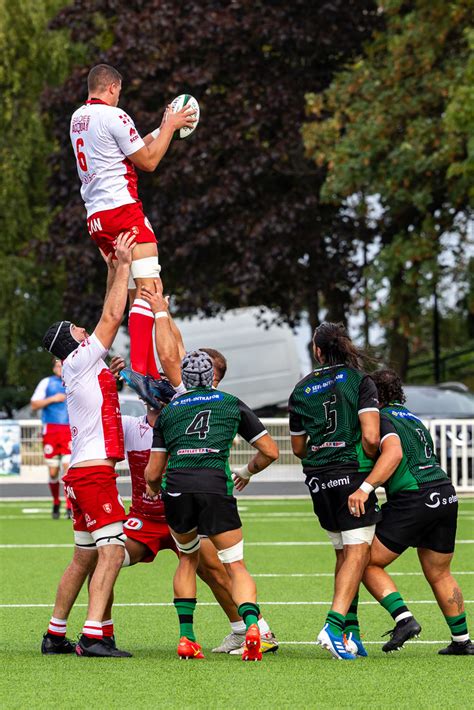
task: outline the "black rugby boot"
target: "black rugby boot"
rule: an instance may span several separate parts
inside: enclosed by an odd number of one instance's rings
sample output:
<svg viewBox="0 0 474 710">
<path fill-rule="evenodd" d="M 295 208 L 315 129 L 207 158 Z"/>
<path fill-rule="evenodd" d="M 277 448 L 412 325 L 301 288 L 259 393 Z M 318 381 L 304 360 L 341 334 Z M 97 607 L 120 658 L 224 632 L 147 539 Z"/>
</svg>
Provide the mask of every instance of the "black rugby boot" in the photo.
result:
<svg viewBox="0 0 474 710">
<path fill-rule="evenodd" d="M 474 644 L 469 638 L 467 641 L 461 642 L 452 641 L 447 647 L 439 650 L 438 653 L 440 655 L 474 655 Z"/>
<path fill-rule="evenodd" d="M 47 633 L 44 634 L 41 646 L 41 654 L 46 655 L 71 654 L 75 652 L 75 644 L 65 637 L 57 636 Z"/>
<path fill-rule="evenodd" d="M 132 654 L 126 651 L 120 650 L 115 647 L 115 642 L 110 643 L 110 639 L 90 639 L 82 635 L 77 644 L 75 649 L 77 656 L 90 657 L 113 657 L 117 658 L 132 657 Z"/>
<path fill-rule="evenodd" d="M 391 635 L 391 639 L 382 646 L 382 651 L 386 652 L 386 653 L 398 650 L 403 647 L 404 643 L 410 639 L 419 635 L 421 631 L 421 627 L 420 625 L 413 616 L 398 622 L 395 626 L 396 627 L 382 636 Z"/>
</svg>

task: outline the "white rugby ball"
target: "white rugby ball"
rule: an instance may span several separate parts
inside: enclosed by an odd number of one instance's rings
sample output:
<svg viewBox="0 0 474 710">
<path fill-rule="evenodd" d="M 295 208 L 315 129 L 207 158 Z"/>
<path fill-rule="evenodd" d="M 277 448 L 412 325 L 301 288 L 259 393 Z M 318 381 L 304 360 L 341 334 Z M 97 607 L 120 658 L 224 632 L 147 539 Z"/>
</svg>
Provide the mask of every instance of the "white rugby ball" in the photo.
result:
<svg viewBox="0 0 474 710">
<path fill-rule="evenodd" d="M 195 115 L 196 121 L 193 127 L 184 127 L 175 132 L 175 137 L 182 139 L 186 138 L 196 130 L 200 117 L 200 109 L 197 100 L 192 96 L 188 94 L 181 94 L 171 102 L 172 111 L 175 113 L 182 109 L 185 106 L 189 106 L 193 108 L 196 113 Z"/>
</svg>

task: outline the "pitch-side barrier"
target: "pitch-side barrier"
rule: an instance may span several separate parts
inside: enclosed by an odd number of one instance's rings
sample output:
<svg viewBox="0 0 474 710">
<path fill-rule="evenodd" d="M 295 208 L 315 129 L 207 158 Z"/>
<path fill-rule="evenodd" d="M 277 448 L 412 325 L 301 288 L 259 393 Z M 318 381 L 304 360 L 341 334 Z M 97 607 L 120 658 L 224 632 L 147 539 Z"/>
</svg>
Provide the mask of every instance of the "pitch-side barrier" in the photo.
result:
<svg viewBox="0 0 474 710">
<path fill-rule="evenodd" d="M 424 421 L 432 436 L 441 465 L 446 470 L 459 493 L 474 493 L 474 419 L 433 419 Z M 278 444 L 280 451 L 279 460 L 257 476 L 251 483 L 262 485 L 268 482 L 281 483 L 303 482 L 301 463 L 292 453 L 287 418 L 262 419 L 268 431 Z M 36 473 L 46 472 L 42 454 L 41 433 L 41 422 L 34 420 L 20 420 L 21 432 L 21 475 L 15 477 L 20 482 L 26 479 L 32 483 Z M 231 450 L 231 466 L 241 466 L 248 462 L 250 454 L 255 451 L 238 435 Z M 128 468 L 125 461 L 118 465 L 118 471 L 121 477 L 128 477 Z"/>
</svg>

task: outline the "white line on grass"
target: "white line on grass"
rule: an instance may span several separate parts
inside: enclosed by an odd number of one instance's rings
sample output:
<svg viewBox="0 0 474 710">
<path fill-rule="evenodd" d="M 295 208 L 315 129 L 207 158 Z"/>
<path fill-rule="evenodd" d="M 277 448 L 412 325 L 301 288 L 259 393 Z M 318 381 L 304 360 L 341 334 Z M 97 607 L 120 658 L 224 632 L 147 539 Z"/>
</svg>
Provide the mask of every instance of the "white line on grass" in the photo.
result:
<svg viewBox="0 0 474 710">
<path fill-rule="evenodd" d="M 314 541 L 284 541 L 272 542 L 265 541 L 261 542 L 246 542 L 245 545 L 254 547 L 283 546 L 332 546 L 332 542 Z M 26 543 L 24 544 L 0 544 L 0 549 L 9 549 L 54 548 L 70 548 L 74 546 L 73 544 L 34 544 Z M 455 544 L 474 544 L 474 540 L 457 540 Z"/>
<path fill-rule="evenodd" d="M 317 641 L 278 641 L 278 645 L 319 645 Z M 412 639 L 408 642 L 411 644 L 413 643 L 422 644 L 445 644 L 449 642 L 445 640 L 438 641 L 434 640 L 420 640 Z M 381 641 L 367 641 L 363 640 L 364 645 L 381 645 L 385 642 Z"/>
<path fill-rule="evenodd" d="M 328 606 L 333 602 L 329 601 L 259 601 L 259 606 L 300 606 L 304 605 L 321 606 Z M 174 604 L 169 602 L 133 602 L 129 603 L 114 603 L 114 607 L 174 607 Z M 23 604 L 0 604 L 0 608 L 42 608 L 51 607 L 54 603 Z M 405 604 L 437 604 L 436 600 L 405 600 Z M 360 601 L 358 605 L 369 605 L 380 606 L 379 602 L 375 601 Z M 206 606 L 219 606 L 217 602 L 199 602 L 199 607 Z M 87 603 L 76 603 L 74 607 L 88 607 Z M 468 604 L 474 604 L 474 600 L 463 600 Z"/>
<path fill-rule="evenodd" d="M 286 578 L 317 577 L 315 578 L 324 577 L 333 578 L 335 573 L 252 573 L 252 577 L 259 578 L 279 578 L 283 577 Z M 424 576 L 422 572 L 390 572 L 390 576 Z M 452 571 L 451 573 L 456 576 L 463 575 L 470 575 L 474 574 L 474 571 Z"/>
</svg>

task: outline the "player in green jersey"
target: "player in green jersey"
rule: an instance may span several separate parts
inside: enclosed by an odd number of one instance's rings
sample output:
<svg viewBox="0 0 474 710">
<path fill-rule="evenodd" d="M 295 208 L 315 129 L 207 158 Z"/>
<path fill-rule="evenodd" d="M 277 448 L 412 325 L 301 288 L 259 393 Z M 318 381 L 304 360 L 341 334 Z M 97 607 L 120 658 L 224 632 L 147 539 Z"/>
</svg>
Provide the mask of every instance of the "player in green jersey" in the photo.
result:
<svg viewBox="0 0 474 710">
<path fill-rule="evenodd" d="M 358 655 L 367 655 L 360 640 L 357 619 L 358 588 L 370 555 L 370 547 L 380 515 L 375 494 L 370 495 L 363 515 L 356 518 L 347 508 L 347 497 L 358 488 L 372 468 L 379 444 L 379 414 L 377 392 L 373 381 L 361 370 L 359 353 L 341 325 L 323 322 L 314 332 L 313 348 L 316 359 L 321 365 L 296 385 L 289 400 L 290 432 L 293 451 L 302 461 L 315 512 L 322 526 L 328 533 L 336 552 L 335 589 L 331 608 L 318 640 L 334 657 L 352 661 L 356 655 L 347 652 L 344 642 L 344 632 L 352 636 L 358 648 Z"/>
<path fill-rule="evenodd" d="M 443 655 L 474 655 L 474 646 L 469 637 L 462 591 L 450 571 L 455 545 L 458 504 L 455 489 L 436 458 L 430 433 L 419 419 L 404 406 L 405 398 L 400 377 L 392 370 L 385 369 L 374 373 L 373 378 L 376 384 L 381 405 L 381 454 L 372 472 L 365 482 L 365 489 L 384 485 L 388 500 L 382 507 L 382 521 L 377 524 L 370 560 L 363 579 L 364 584 L 371 593 L 392 616 L 396 627 L 390 632 L 391 638 L 381 649 L 386 652 L 400 649 L 407 640 L 419 634 L 421 628 L 406 605 L 391 578 L 384 569 L 409 547 L 416 547 L 424 575 L 431 587 L 450 630 L 452 641 L 448 647 L 438 652 Z M 349 499 L 349 507 L 356 507 L 356 515 L 362 514 L 368 497 L 367 491 L 359 489 Z"/>
<path fill-rule="evenodd" d="M 217 548 L 219 557 L 226 567 L 232 582 L 232 597 L 247 627 L 246 644 L 242 658 L 246 660 L 261 660 L 260 635 L 258 624 L 259 607 L 256 603 L 256 586 L 243 561 L 243 542 L 241 524 L 233 494 L 234 480 L 240 488 L 254 474 L 264 469 L 278 457 L 278 447 L 254 413 L 242 402 L 234 396 L 212 388 L 214 373 L 212 359 L 203 351 L 193 351 L 185 356 L 182 363 L 183 383 L 189 392 L 175 398 L 163 411 L 156 423 L 150 459 L 145 474 L 151 492 L 156 494 L 161 490 L 167 520 L 181 554 L 174 580 L 175 604 L 179 617 L 181 638 L 178 647 L 178 655 L 183 658 L 203 658 L 202 649 L 196 642 L 193 629 L 193 614 L 196 604 L 196 570 L 199 562 L 200 534 L 208 536 Z M 228 461 L 231 446 L 237 432 L 258 450 L 255 456 L 233 477 Z"/>
</svg>

